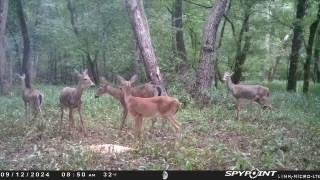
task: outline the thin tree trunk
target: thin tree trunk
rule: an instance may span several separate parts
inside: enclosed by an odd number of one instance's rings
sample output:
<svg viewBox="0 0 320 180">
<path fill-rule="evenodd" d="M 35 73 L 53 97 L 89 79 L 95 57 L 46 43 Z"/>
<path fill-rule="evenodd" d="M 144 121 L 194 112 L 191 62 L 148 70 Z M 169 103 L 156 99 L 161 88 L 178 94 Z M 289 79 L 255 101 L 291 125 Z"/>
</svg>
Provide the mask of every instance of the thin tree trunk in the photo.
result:
<svg viewBox="0 0 320 180">
<path fill-rule="evenodd" d="M 296 15 L 296 19 L 294 22 L 293 36 L 292 43 L 292 47 L 290 57 L 289 67 L 288 80 L 287 87 L 287 91 L 296 91 L 297 79 L 297 72 L 299 56 L 299 51 L 301 47 L 301 45 L 303 41 L 303 18 L 305 14 L 306 8 L 307 0 L 298 0 L 297 7 Z"/>
<path fill-rule="evenodd" d="M 314 52 L 313 58 L 314 56 L 314 73 L 316 82 L 320 83 L 320 29 L 318 26 L 318 31 L 316 36 Z"/>
<path fill-rule="evenodd" d="M 140 52 L 144 61 L 145 68 L 148 79 L 149 79 L 155 84 L 160 86 L 162 90 L 162 94 L 166 95 L 167 93 L 164 87 L 163 81 L 164 83 L 164 81 L 160 71 L 154 50 L 152 44 L 149 29 L 148 23 L 145 15 L 144 12 L 142 4 L 139 0 L 125 0 L 126 5 L 130 19 L 131 24 L 135 35 L 136 40 L 138 44 Z"/>
<path fill-rule="evenodd" d="M 6 76 L 6 70 L 7 64 L 7 60 L 5 46 L 5 33 L 7 17 L 8 7 L 8 0 L 0 0 L 0 93 L 1 95 L 6 94 L 7 94 L 7 90 L 5 87 L 8 82 L 8 76 Z"/>
<path fill-rule="evenodd" d="M 245 17 L 243 21 L 242 26 L 240 30 L 239 37 L 237 43 L 237 51 L 235 59 L 235 64 L 233 69 L 234 73 L 232 77 L 232 81 L 236 84 L 238 84 L 240 81 L 242 77 L 242 71 L 244 63 L 245 63 L 246 57 L 250 47 L 250 43 L 251 37 L 248 35 L 247 35 L 249 31 L 249 16 L 250 18 L 249 8 L 245 9 Z M 242 43 L 244 37 L 244 42 L 242 46 Z"/>
<path fill-rule="evenodd" d="M 311 61 L 312 57 L 312 54 L 314 42 L 316 32 L 320 19 L 320 3 L 318 6 L 318 12 L 317 19 L 310 25 L 308 45 L 307 48 L 307 55 L 306 60 L 304 64 L 304 75 L 303 92 L 305 94 L 307 94 L 309 89 L 310 70 Z"/>
<path fill-rule="evenodd" d="M 100 81 L 99 80 L 98 66 L 97 61 L 98 56 L 98 52 L 97 50 L 94 56 L 94 58 L 91 58 L 91 56 L 89 52 L 86 54 L 88 66 L 89 67 L 88 69 L 89 73 L 92 77 L 95 84 L 99 84 Z"/>
<path fill-rule="evenodd" d="M 214 66 L 216 59 L 216 47 L 215 45 L 216 41 L 216 37 L 219 25 L 224 14 L 229 0 L 219 0 L 221 1 L 216 1 L 216 3 L 212 9 L 210 10 L 209 15 L 203 30 L 203 44 L 201 48 L 200 55 L 200 63 L 197 72 L 195 85 L 194 90 L 196 96 L 201 98 L 205 97 L 208 92 L 209 88 L 212 86 L 212 82 L 214 73 Z"/>
<path fill-rule="evenodd" d="M 268 74 L 268 78 L 267 78 L 269 82 L 272 82 L 274 78 L 278 64 L 279 64 L 281 57 L 281 55 L 278 55 L 276 58 L 275 62 L 273 63 L 269 70 Z"/>
<path fill-rule="evenodd" d="M 175 0 L 174 16 L 175 34 L 175 42 L 177 54 L 183 61 L 183 62 L 178 65 L 179 67 L 179 72 L 183 72 L 187 70 L 186 68 L 188 61 L 187 62 L 186 50 L 184 41 L 183 26 L 182 8 L 183 4 L 182 5 L 182 0 Z"/>
<path fill-rule="evenodd" d="M 31 70 L 32 66 L 31 57 L 31 48 L 30 37 L 29 37 L 27 25 L 25 20 L 25 16 L 23 12 L 23 9 L 22 0 L 18 0 L 17 3 L 17 12 L 21 28 L 21 30 L 23 41 L 23 54 L 22 71 L 26 76 L 25 82 L 26 86 L 26 87 L 31 88 Z"/>
</svg>

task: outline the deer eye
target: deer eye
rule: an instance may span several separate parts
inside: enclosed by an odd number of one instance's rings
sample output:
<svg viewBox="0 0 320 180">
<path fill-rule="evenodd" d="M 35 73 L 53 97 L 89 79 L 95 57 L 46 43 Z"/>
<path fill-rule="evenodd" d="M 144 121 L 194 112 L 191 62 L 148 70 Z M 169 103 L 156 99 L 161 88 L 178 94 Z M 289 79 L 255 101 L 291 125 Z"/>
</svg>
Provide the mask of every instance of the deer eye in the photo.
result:
<svg viewBox="0 0 320 180">
<path fill-rule="evenodd" d="M 86 78 L 84 78 L 84 80 L 89 80 Z"/>
</svg>

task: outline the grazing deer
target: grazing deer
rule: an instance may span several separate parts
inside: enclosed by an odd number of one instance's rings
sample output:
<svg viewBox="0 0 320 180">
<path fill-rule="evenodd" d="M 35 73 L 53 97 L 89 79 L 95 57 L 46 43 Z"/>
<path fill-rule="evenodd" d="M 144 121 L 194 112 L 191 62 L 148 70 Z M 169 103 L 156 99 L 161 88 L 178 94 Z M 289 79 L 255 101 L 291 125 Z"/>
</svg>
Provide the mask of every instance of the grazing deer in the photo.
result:
<svg viewBox="0 0 320 180">
<path fill-rule="evenodd" d="M 168 120 L 174 127 L 177 133 L 180 132 L 180 127 L 181 127 L 180 123 L 176 119 L 176 114 L 180 107 L 180 103 L 177 99 L 172 97 L 166 96 L 146 97 L 148 98 L 141 97 L 137 97 L 133 96 L 131 84 L 136 78 L 136 76 L 132 77 L 130 81 L 126 81 L 125 79 L 120 76 L 117 76 L 121 83 L 120 88 L 123 93 L 124 97 L 124 101 L 129 113 L 133 116 L 135 123 L 135 128 L 138 138 L 141 135 L 143 118 L 152 118 L 160 116 Z"/>
<path fill-rule="evenodd" d="M 64 108 L 69 108 L 69 128 L 74 127 L 73 113 L 73 109 L 77 109 L 80 117 L 81 127 L 82 125 L 82 130 L 84 130 L 83 120 L 82 103 L 82 102 L 81 98 L 84 90 L 89 87 L 95 85 L 91 80 L 88 74 L 87 75 L 87 70 L 84 70 L 83 73 L 79 73 L 79 72 L 75 70 L 79 80 L 78 84 L 75 88 L 67 87 L 63 88 L 60 93 L 60 97 L 61 117 L 61 127 L 62 125 L 62 121 L 64 113 Z"/>
<path fill-rule="evenodd" d="M 239 120 L 239 113 L 240 109 L 239 104 L 239 99 L 248 99 L 258 103 L 262 106 L 265 107 L 272 109 L 271 103 L 270 103 L 268 98 L 269 96 L 269 89 L 266 87 L 259 85 L 251 85 L 235 84 L 232 82 L 231 77 L 234 73 L 225 72 L 223 79 L 227 84 L 229 91 L 231 91 L 232 96 L 236 99 L 237 117 Z"/>
<path fill-rule="evenodd" d="M 22 98 L 24 102 L 25 106 L 25 114 L 27 121 L 30 117 L 30 111 L 32 111 L 32 115 L 33 113 L 35 118 L 39 112 L 40 114 L 41 112 L 41 106 L 43 102 L 44 95 L 38 90 L 30 89 L 32 88 L 27 88 L 25 84 L 25 74 L 22 75 L 16 74 L 17 76 L 20 80 L 22 92 Z"/>
<path fill-rule="evenodd" d="M 125 104 L 123 92 L 118 88 L 113 87 L 105 78 L 101 77 L 101 81 L 100 86 L 97 90 L 95 96 L 97 98 L 102 95 L 106 93 L 110 94 L 112 96 L 119 101 L 121 105 L 123 110 L 122 115 L 122 120 L 120 128 L 120 130 L 122 130 L 127 122 L 128 110 Z M 160 96 L 161 94 L 161 88 L 150 83 L 146 83 L 138 86 L 132 87 L 131 91 L 133 96 L 142 97 L 149 97 Z M 137 76 L 133 76 L 130 81 L 133 83 L 135 81 L 136 77 Z M 152 127 L 154 126 L 155 120 L 152 123 Z M 120 81 L 119 77 L 121 76 L 118 76 L 119 81 Z"/>
</svg>

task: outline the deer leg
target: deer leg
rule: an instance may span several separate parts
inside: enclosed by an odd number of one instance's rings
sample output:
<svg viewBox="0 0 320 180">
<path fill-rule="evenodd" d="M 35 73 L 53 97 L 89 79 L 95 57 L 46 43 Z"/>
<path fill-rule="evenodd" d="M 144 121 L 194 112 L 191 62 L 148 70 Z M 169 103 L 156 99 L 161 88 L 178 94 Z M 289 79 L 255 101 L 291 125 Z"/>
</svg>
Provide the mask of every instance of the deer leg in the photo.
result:
<svg viewBox="0 0 320 180">
<path fill-rule="evenodd" d="M 64 113 L 64 109 L 62 105 L 61 106 L 60 108 L 61 112 L 60 125 L 60 132 L 61 132 L 63 120 Z"/>
<path fill-rule="evenodd" d="M 73 114 L 73 110 L 70 106 L 69 111 L 69 129 L 72 129 L 74 127 Z"/>
<path fill-rule="evenodd" d="M 142 117 L 139 115 L 138 114 L 135 118 L 135 126 L 136 136 L 140 139 L 141 138 L 141 134 L 142 122 Z"/>
<path fill-rule="evenodd" d="M 153 118 L 152 120 L 151 129 L 154 129 L 154 126 L 157 120 L 157 118 Z"/>
<path fill-rule="evenodd" d="M 85 134 L 86 134 L 86 130 L 85 130 L 83 121 L 82 108 L 80 105 L 78 108 L 78 110 L 80 117 L 81 126 L 82 130 L 84 133 Z"/>
<path fill-rule="evenodd" d="M 120 128 L 120 132 L 122 130 L 127 122 L 128 110 L 126 107 L 127 106 L 123 106 L 122 121 Z"/>
<path fill-rule="evenodd" d="M 169 121 L 174 127 L 176 131 L 176 135 L 179 137 L 181 137 L 181 133 L 180 128 L 181 130 L 181 125 L 176 119 L 175 115 L 170 115 L 166 117 Z"/>
<path fill-rule="evenodd" d="M 28 120 L 28 107 L 26 101 L 25 103 L 25 116 L 27 122 Z"/>
<path fill-rule="evenodd" d="M 238 120 L 240 120 L 239 114 L 240 108 L 239 103 L 239 99 L 236 99 L 236 115 Z"/>
<path fill-rule="evenodd" d="M 167 118 L 171 123 L 174 127 L 177 133 L 181 130 L 180 129 L 181 126 L 179 122 L 177 122 L 175 115 L 169 115 L 171 116 L 167 116 Z"/>
</svg>

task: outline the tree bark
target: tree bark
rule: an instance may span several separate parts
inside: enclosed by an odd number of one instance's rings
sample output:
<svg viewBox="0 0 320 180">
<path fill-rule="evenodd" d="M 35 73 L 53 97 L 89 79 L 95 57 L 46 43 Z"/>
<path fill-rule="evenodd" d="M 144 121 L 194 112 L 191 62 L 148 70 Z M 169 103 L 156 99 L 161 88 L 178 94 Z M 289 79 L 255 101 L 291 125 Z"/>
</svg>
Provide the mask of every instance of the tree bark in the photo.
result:
<svg viewBox="0 0 320 180">
<path fill-rule="evenodd" d="M 299 51 L 301 47 L 301 45 L 303 41 L 303 18 L 305 14 L 307 2 L 307 0 L 298 0 L 297 7 L 296 15 L 296 19 L 293 24 L 294 25 L 293 32 L 292 47 L 290 57 L 289 67 L 288 80 L 287 87 L 287 91 L 296 91 L 297 79 L 297 72 L 299 56 Z"/>
<path fill-rule="evenodd" d="M 277 68 L 282 56 L 282 55 L 287 48 L 289 44 L 288 42 L 289 42 L 291 34 L 291 30 L 283 39 L 281 43 L 282 45 L 280 49 L 280 52 L 276 53 L 278 54 L 275 59 L 275 61 L 271 66 L 268 71 L 268 76 L 267 80 L 270 82 L 272 82 L 276 73 Z"/>
<path fill-rule="evenodd" d="M 88 51 L 86 55 L 87 59 L 89 75 L 91 75 L 95 84 L 99 84 L 100 81 L 99 80 L 98 63 L 97 64 L 98 52 L 100 51 L 96 51 L 96 54 L 95 52 L 93 59 L 91 56 L 89 52 Z"/>
<path fill-rule="evenodd" d="M 242 77 L 242 71 L 244 63 L 245 63 L 246 57 L 250 47 L 250 42 L 251 38 L 248 34 L 249 30 L 249 19 L 251 14 L 249 13 L 250 8 L 246 8 L 245 10 L 245 14 L 240 31 L 239 36 L 237 43 L 237 52 L 236 54 L 234 67 L 233 69 L 234 73 L 232 77 L 232 79 L 233 83 L 238 84 L 240 81 Z M 243 39 L 244 37 L 244 41 L 243 43 Z"/>
<path fill-rule="evenodd" d="M 7 64 L 7 60 L 5 46 L 5 33 L 7 17 L 8 7 L 8 0 L 0 0 L 0 94 L 3 95 L 8 93 L 8 89 L 6 87 L 8 82 L 8 75 L 6 78 L 6 70 Z"/>
<path fill-rule="evenodd" d="M 200 63 L 197 72 L 195 86 L 195 95 L 201 98 L 205 96 L 208 92 L 209 88 L 212 86 L 212 82 L 214 73 L 214 66 L 216 59 L 216 47 L 215 45 L 216 41 L 216 37 L 219 25 L 223 16 L 229 0 L 218 0 L 212 9 L 210 10 L 209 15 L 203 30 L 203 44 L 201 48 L 200 55 Z"/>
<path fill-rule="evenodd" d="M 183 62 L 179 64 L 179 71 L 182 72 L 185 71 L 186 66 L 188 65 L 187 62 L 186 50 L 185 46 L 183 30 L 182 8 L 183 4 L 182 5 L 182 0 L 175 0 L 174 7 L 175 5 L 174 12 L 174 16 L 175 34 L 175 42 L 177 54 L 183 61 Z M 180 70 L 181 68 L 181 71 Z"/>
<path fill-rule="evenodd" d="M 313 54 L 314 60 L 314 69 L 315 81 L 319 83 L 320 83 L 320 28 L 318 28 L 318 32 L 317 33 L 315 42 L 314 55 Z"/>
<path fill-rule="evenodd" d="M 142 4 L 139 0 L 125 0 L 126 5 L 128 12 L 130 20 L 140 52 L 143 59 L 146 72 L 148 79 L 149 79 L 155 84 L 160 86 L 162 90 L 162 94 L 166 96 L 167 93 L 164 87 L 164 81 L 160 72 L 160 70 L 152 44 L 150 34 L 148 23 L 145 15 L 144 12 Z"/>
<path fill-rule="evenodd" d="M 24 73 L 26 76 L 25 82 L 26 86 L 26 87 L 31 88 L 31 70 L 32 66 L 31 57 L 32 50 L 31 49 L 30 37 L 29 37 L 27 25 L 25 20 L 25 16 L 23 12 L 23 9 L 22 0 L 18 0 L 17 3 L 17 12 L 21 28 L 21 30 L 23 41 L 23 53 L 22 72 L 20 73 Z"/>
<path fill-rule="evenodd" d="M 312 57 L 312 54 L 314 42 L 316 32 L 320 19 L 320 3 L 318 6 L 318 10 L 317 19 L 310 25 L 308 45 L 307 46 L 307 55 L 306 60 L 304 64 L 304 75 L 303 92 L 305 94 L 307 94 L 309 89 L 310 70 L 311 61 Z"/>
</svg>

